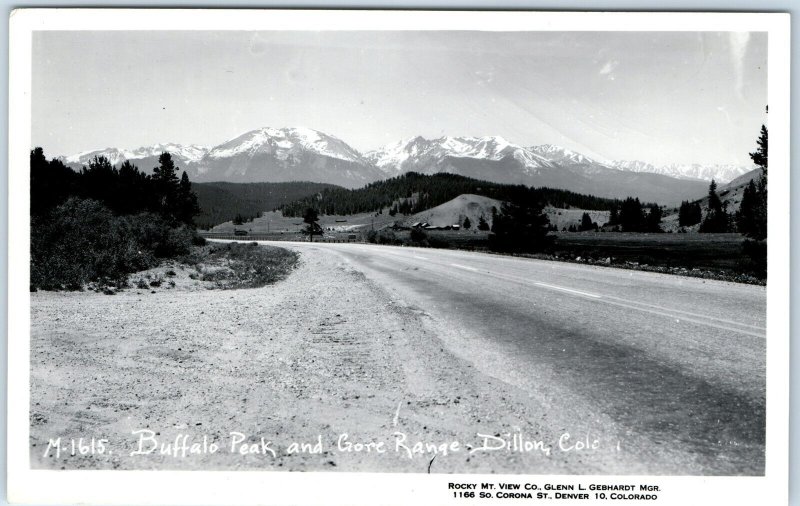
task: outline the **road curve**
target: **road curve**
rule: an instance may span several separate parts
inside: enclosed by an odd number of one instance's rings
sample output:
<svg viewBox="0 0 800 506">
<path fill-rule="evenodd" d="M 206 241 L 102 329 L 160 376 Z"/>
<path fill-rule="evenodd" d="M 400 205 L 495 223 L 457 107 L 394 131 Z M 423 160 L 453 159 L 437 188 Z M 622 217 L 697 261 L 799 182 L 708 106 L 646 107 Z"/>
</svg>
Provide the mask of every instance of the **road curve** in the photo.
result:
<svg viewBox="0 0 800 506">
<path fill-rule="evenodd" d="M 766 346 L 766 290 L 762 287 L 643 272 L 459 251 L 357 244 L 279 243 L 305 255 L 335 255 L 383 289 L 428 315 L 446 349 L 481 372 L 522 390 L 531 401 L 547 407 L 547 421 L 555 432 L 569 431 L 573 442 L 576 434 L 613 440 L 620 457 L 610 460 L 605 473 L 760 475 L 764 473 Z"/>
</svg>

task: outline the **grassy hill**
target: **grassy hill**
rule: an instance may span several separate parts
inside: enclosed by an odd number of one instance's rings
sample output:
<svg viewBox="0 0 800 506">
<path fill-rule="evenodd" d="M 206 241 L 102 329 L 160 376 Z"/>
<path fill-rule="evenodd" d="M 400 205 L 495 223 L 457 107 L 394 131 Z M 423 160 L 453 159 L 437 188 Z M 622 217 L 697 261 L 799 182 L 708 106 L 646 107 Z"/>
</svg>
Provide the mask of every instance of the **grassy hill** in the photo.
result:
<svg viewBox="0 0 800 506">
<path fill-rule="evenodd" d="M 472 227 L 477 227 L 481 216 L 490 226 L 492 222 L 492 207 L 499 211 L 502 205 L 502 201 L 478 195 L 465 194 L 443 204 L 415 214 L 403 220 L 405 226 L 426 222 L 431 225 L 443 227 L 455 224 L 459 225 L 463 224 L 465 218 L 469 218 Z"/>
</svg>

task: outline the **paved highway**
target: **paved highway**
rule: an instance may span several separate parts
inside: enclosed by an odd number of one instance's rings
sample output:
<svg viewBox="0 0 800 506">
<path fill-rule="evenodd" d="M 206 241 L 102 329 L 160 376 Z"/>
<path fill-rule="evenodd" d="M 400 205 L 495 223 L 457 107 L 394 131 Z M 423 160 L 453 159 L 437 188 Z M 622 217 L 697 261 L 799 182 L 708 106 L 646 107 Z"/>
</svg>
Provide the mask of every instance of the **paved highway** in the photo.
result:
<svg viewBox="0 0 800 506">
<path fill-rule="evenodd" d="M 621 461 L 608 472 L 630 472 L 700 474 L 763 474 L 765 428 L 766 290 L 762 287 L 636 271 L 457 251 L 355 244 L 284 243 L 307 255 L 336 255 L 376 285 L 423 312 L 438 329 L 440 338 L 450 351 L 479 370 L 523 390 L 531 400 L 548 407 L 550 424 L 579 433 L 599 432 L 617 442 Z M 656 464 L 665 459 L 670 465 Z"/>
</svg>

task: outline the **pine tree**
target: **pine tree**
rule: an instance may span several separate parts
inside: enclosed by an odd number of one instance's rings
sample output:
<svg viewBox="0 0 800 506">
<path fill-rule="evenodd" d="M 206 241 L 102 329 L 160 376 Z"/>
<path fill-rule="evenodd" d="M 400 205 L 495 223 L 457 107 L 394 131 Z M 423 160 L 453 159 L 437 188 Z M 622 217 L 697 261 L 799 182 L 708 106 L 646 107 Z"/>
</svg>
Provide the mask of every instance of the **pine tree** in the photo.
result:
<svg viewBox="0 0 800 506">
<path fill-rule="evenodd" d="M 64 165 L 60 159 L 47 160 L 41 147 L 37 147 L 30 152 L 30 212 L 32 217 L 43 215 L 50 210 L 66 201 L 69 195 L 73 193 L 79 177 L 77 173 Z"/>
<path fill-rule="evenodd" d="M 146 210 L 150 211 L 157 209 L 152 190 L 152 182 L 150 177 L 142 172 L 133 164 L 129 161 L 125 160 L 120 167 L 118 171 L 118 188 L 116 200 L 112 208 L 116 211 L 122 214 L 133 214 Z"/>
<path fill-rule="evenodd" d="M 704 233 L 722 233 L 730 231 L 730 217 L 727 211 L 727 205 L 723 204 L 716 192 L 717 187 L 716 183 L 713 179 L 709 185 L 708 202 L 708 211 L 705 218 L 700 225 L 699 232 Z"/>
<path fill-rule="evenodd" d="M 708 199 L 708 205 L 709 209 L 714 210 L 721 209 L 722 204 L 720 199 L 716 192 L 717 188 L 716 182 L 713 178 L 709 186 Z"/>
<path fill-rule="evenodd" d="M 465 217 L 462 225 L 464 229 L 470 229 L 471 227 L 471 222 L 469 219 L 469 217 Z"/>
<path fill-rule="evenodd" d="M 187 173 L 183 171 L 178 188 L 178 217 L 181 222 L 192 225 L 194 221 L 194 216 L 200 213 L 200 209 L 198 203 L 196 194 L 192 190 L 191 185 Z"/>
<path fill-rule="evenodd" d="M 679 226 L 688 226 L 688 215 L 690 202 L 686 201 L 682 201 L 679 209 L 678 216 L 678 220 Z"/>
<path fill-rule="evenodd" d="M 683 227 L 692 226 L 698 223 L 702 220 L 702 211 L 699 202 L 682 201 L 679 211 L 679 226 Z"/>
<path fill-rule="evenodd" d="M 619 223 L 621 226 L 623 232 L 641 232 L 644 228 L 644 217 L 642 205 L 638 198 L 627 197 L 622 204 L 619 213 Z"/>
<path fill-rule="evenodd" d="M 759 139 L 757 140 L 758 148 L 756 151 L 749 154 L 754 163 L 762 169 L 762 172 L 766 177 L 768 164 L 768 131 L 765 125 L 762 124 Z"/>
<path fill-rule="evenodd" d="M 303 220 L 306 225 L 301 231 L 304 235 L 308 235 L 310 242 L 313 242 L 313 235 L 322 235 L 323 231 L 321 227 L 317 222 L 319 218 L 317 210 L 309 207 L 306 210 L 303 217 Z"/>
<path fill-rule="evenodd" d="M 479 218 L 478 226 L 478 230 L 483 231 L 488 231 L 490 227 L 489 226 L 483 215 L 482 214 Z"/>
<path fill-rule="evenodd" d="M 585 212 L 584 212 L 582 216 L 580 227 L 581 232 L 582 231 L 586 231 L 594 229 L 594 225 L 589 214 Z"/>
<path fill-rule="evenodd" d="M 645 227 L 646 231 L 651 232 L 663 232 L 660 226 L 662 219 L 663 214 L 661 208 L 655 204 L 651 204 L 648 214 L 645 220 Z"/>
<path fill-rule="evenodd" d="M 699 201 L 695 201 L 691 206 L 689 215 L 690 221 L 694 224 L 699 224 L 702 220 L 702 209 Z"/>
<path fill-rule="evenodd" d="M 118 172 L 106 157 L 102 156 L 95 156 L 88 164 L 82 168 L 79 188 L 80 196 L 86 198 L 96 200 L 113 209 L 116 203 L 118 194 Z"/>
<path fill-rule="evenodd" d="M 619 222 L 619 213 L 618 208 L 614 207 L 610 210 L 609 219 L 606 225 L 617 225 Z"/>
<path fill-rule="evenodd" d="M 744 191 L 740 208 L 735 219 L 740 232 L 749 238 L 758 241 L 767 239 L 767 190 L 768 134 L 766 127 L 762 125 L 760 137 L 757 141 L 759 148 L 749 155 L 753 162 L 761 168 L 762 172 L 757 180 L 751 180 Z"/>
<path fill-rule="evenodd" d="M 744 188 L 740 207 L 736 215 L 736 222 L 739 232 L 747 236 L 751 235 L 755 231 L 756 225 L 756 209 L 758 197 L 758 190 L 754 180 L 751 180 L 745 188 Z"/>
<path fill-rule="evenodd" d="M 152 177 L 158 210 L 164 217 L 172 221 L 177 221 L 177 217 L 179 205 L 179 180 L 176 174 L 176 168 L 169 152 L 164 152 L 159 157 L 159 166 L 154 168 Z"/>
</svg>

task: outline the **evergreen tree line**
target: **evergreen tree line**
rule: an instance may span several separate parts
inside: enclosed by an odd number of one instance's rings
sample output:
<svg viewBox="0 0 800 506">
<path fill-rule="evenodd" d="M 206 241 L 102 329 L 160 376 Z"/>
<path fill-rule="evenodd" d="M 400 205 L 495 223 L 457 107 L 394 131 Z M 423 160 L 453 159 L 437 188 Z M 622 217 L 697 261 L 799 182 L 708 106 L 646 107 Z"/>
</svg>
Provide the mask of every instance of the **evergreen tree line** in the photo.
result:
<svg viewBox="0 0 800 506">
<path fill-rule="evenodd" d="M 44 216 L 50 210 L 65 202 L 70 197 L 95 200 L 101 203 L 116 215 L 130 215 L 145 212 L 154 212 L 173 225 L 181 224 L 193 225 L 193 218 L 200 212 L 197 199 L 185 170 L 178 179 L 177 170 L 169 153 L 163 153 L 159 158 L 159 166 L 154 168 L 152 176 L 143 172 L 127 160 L 118 168 L 112 165 L 108 159 L 102 156 L 94 158 L 77 172 L 64 165 L 60 159 L 47 160 L 42 149 L 38 147 L 30 152 L 31 182 L 31 216 Z"/>
<path fill-rule="evenodd" d="M 663 210 L 656 204 L 642 204 L 638 198 L 627 197 L 618 208 L 611 209 L 609 220 L 605 225 L 612 226 L 617 226 L 622 232 L 663 232 L 660 226 L 661 221 L 663 217 Z"/>
<path fill-rule="evenodd" d="M 734 213 L 728 211 L 727 202 L 723 202 L 717 192 L 717 186 L 714 180 L 710 184 L 707 199 L 707 209 L 704 217 L 700 201 L 683 201 L 679 209 L 679 226 L 686 227 L 700 224 L 698 231 L 702 233 L 714 233 L 739 232 L 750 238 L 761 240 L 766 238 L 766 177 L 762 174 L 759 178 L 751 180 L 743 191 L 740 209 Z"/>
<path fill-rule="evenodd" d="M 386 208 L 391 216 L 398 214 L 411 215 L 437 206 L 464 194 L 477 194 L 503 201 L 525 202 L 530 201 L 542 202 L 557 207 L 609 210 L 620 205 L 619 200 L 580 194 L 564 190 L 545 188 L 530 188 L 523 185 L 511 185 L 487 182 L 458 175 L 443 173 L 428 175 L 411 172 L 397 177 L 369 184 L 359 189 L 332 188 L 279 207 L 285 216 L 301 217 L 310 206 L 323 215 L 347 215 L 368 212 L 381 212 Z"/>
<path fill-rule="evenodd" d="M 682 201 L 679 210 L 679 226 L 686 227 L 696 225 L 702 221 L 702 209 L 699 201 L 692 202 L 686 201 Z"/>
<path fill-rule="evenodd" d="M 727 211 L 727 202 L 722 202 L 716 191 L 717 187 L 716 183 L 713 179 L 710 184 L 709 189 L 706 215 L 700 224 L 698 231 L 702 233 L 722 233 L 734 231 L 734 223 L 733 216 Z"/>
<path fill-rule="evenodd" d="M 251 222 L 255 219 L 260 217 L 262 213 L 258 213 L 249 215 L 244 215 L 240 213 L 237 213 L 231 222 L 235 225 L 243 225 L 244 223 Z"/>
<path fill-rule="evenodd" d="M 176 175 L 177 169 L 168 153 L 162 154 L 152 176 L 145 174 L 128 162 L 116 169 L 105 157 L 96 157 L 77 173 L 57 159 L 47 160 L 41 148 L 36 148 L 30 152 L 31 206 L 31 289 L 82 289 L 87 283 L 94 282 L 101 286 L 126 286 L 128 273 L 156 266 L 161 259 L 188 253 L 192 244 L 202 243 L 194 230 L 193 217 L 198 211 L 197 201 L 185 171 L 180 179 Z"/>
<path fill-rule="evenodd" d="M 509 199 L 508 201 L 504 201 L 498 213 L 493 207 L 493 220 L 489 237 L 489 247 L 495 251 L 502 252 L 534 252 L 546 250 L 552 246 L 554 241 L 554 236 L 548 234 L 551 228 L 548 217 L 543 211 L 545 201 L 532 199 L 525 200 L 515 199 Z"/>
</svg>

